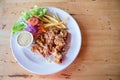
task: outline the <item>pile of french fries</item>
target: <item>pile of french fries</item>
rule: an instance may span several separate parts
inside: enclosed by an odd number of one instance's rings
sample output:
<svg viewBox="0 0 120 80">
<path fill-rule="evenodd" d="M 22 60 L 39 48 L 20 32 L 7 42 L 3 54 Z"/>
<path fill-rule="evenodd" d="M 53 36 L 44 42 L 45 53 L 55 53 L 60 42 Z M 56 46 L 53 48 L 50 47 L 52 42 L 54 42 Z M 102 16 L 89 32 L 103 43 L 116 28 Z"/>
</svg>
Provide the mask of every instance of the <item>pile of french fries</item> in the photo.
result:
<svg viewBox="0 0 120 80">
<path fill-rule="evenodd" d="M 66 25 L 64 23 L 68 21 L 69 18 L 64 18 L 66 19 L 61 20 L 57 14 L 55 14 L 51 16 L 49 15 L 45 15 L 42 17 L 34 16 L 36 17 L 40 19 L 40 20 L 44 22 L 45 29 L 46 28 L 53 27 L 57 27 L 63 29 L 68 29 Z"/>
</svg>

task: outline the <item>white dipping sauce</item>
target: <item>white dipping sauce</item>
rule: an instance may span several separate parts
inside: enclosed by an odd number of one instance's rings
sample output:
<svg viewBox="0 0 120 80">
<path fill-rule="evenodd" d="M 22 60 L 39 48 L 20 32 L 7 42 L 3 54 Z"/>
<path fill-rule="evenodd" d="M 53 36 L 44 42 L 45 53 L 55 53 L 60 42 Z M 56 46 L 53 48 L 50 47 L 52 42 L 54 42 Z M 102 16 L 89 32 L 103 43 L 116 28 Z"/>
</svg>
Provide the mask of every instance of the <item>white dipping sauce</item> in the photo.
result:
<svg viewBox="0 0 120 80">
<path fill-rule="evenodd" d="M 32 44 L 33 39 L 32 34 L 28 32 L 22 32 L 18 35 L 17 40 L 18 44 L 23 47 L 28 46 L 31 42 Z"/>
</svg>

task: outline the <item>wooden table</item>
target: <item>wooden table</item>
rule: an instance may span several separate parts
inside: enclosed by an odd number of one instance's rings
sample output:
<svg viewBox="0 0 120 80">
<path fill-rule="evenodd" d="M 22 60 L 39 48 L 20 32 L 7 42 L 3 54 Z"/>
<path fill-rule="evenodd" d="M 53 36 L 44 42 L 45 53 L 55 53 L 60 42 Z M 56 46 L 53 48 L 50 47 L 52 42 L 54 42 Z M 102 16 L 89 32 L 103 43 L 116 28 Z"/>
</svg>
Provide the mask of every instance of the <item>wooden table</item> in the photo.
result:
<svg viewBox="0 0 120 80">
<path fill-rule="evenodd" d="M 66 79 L 75 80 L 120 80 L 120 0 L 24 0 L 0 0 L 0 80 L 68 80 Z M 41 75 L 37 75 L 29 72 L 23 69 L 15 60 L 12 55 L 10 47 L 10 32 L 11 27 L 16 20 L 17 20 L 21 13 L 20 13 L 23 9 L 27 10 L 35 5 L 35 4 L 39 6 L 54 6 L 62 9 L 70 13 L 77 21 L 81 29 L 83 42 L 82 43 L 82 47 L 77 58 L 76 59 L 69 67 L 62 71 L 58 73 L 50 75 L 45 76 Z"/>
</svg>

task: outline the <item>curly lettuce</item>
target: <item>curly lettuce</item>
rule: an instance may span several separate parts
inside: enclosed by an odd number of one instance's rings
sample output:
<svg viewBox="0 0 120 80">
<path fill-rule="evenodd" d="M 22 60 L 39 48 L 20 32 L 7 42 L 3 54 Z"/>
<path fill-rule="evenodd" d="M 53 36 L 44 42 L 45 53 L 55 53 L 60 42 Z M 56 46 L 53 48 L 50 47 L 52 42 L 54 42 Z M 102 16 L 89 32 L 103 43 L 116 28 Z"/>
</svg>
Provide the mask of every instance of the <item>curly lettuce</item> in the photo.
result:
<svg viewBox="0 0 120 80">
<path fill-rule="evenodd" d="M 26 25 L 22 23 L 15 23 L 12 28 L 12 32 L 13 34 L 19 32 L 17 31 L 22 31 L 25 27 Z"/>
</svg>

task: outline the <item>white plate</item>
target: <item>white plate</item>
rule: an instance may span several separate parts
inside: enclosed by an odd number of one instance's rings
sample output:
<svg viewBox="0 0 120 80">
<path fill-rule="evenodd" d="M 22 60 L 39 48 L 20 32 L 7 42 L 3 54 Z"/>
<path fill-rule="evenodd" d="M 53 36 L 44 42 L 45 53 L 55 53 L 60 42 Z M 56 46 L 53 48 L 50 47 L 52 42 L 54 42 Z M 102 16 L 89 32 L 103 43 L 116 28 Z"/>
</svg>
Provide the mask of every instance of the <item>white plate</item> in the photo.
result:
<svg viewBox="0 0 120 80">
<path fill-rule="evenodd" d="M 33 54 L 30 50 L 31 49 L 25 48 L 20 48 L 17 44 L 16 38 L 17 34 L 11 35 L 11 46 L 12 52 L 15 58 L 20 65 L 27 70 L 33 73 L 44 75 L 51 74 L 58 72 L 66 68 L 67 67 L 74 61 L 78 54 L 81 47 L 81 33 L 78 25 L 71 15 L 70 15 L 66 12 L 60 9 L 53 7 L 46 7 L 48 8 L 50 12 L 55 13 L 57 13 L 60 18 L 63 19 L 68 17 L 69 19 L 66 24 L 68 28 L 68 32 L 71 33 L 71 37 L 70 48 L 69 48 L 67 53 L 66 53 L 64 61 L 60 64 L 50 63 L 46 62 L 41 56 L 37 54 Z"/>
</svg>

